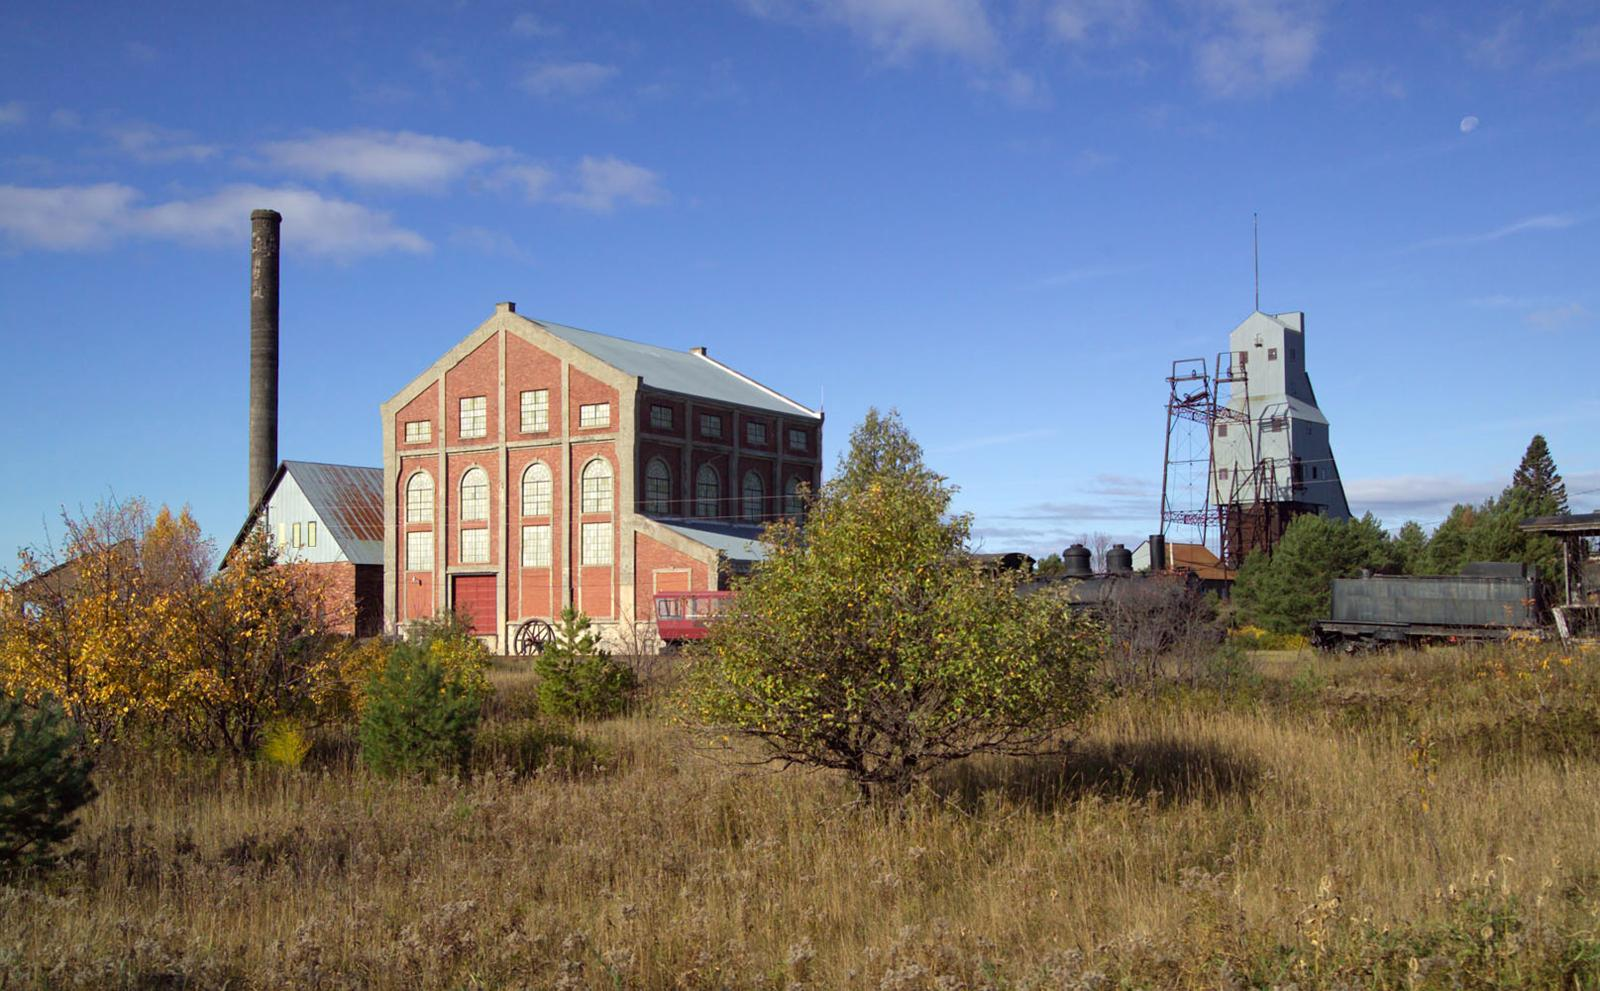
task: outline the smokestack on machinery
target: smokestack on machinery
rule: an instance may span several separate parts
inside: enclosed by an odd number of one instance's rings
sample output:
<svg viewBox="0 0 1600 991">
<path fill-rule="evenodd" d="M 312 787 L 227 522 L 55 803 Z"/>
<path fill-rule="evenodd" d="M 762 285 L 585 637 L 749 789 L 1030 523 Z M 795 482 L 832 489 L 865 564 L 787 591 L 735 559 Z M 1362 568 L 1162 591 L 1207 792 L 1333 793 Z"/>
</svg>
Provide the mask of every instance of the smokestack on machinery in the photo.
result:
<svg viewBox="0 0 1600 991">
<path fill-rule="evenodd" d="M 279 351 L 279 271 L 281 215 L 272 209 L 252 211 L 250 317 L 249 449 L 248 457 L 249 513 L 259 503 L 277 467 Z"/>
</svg>

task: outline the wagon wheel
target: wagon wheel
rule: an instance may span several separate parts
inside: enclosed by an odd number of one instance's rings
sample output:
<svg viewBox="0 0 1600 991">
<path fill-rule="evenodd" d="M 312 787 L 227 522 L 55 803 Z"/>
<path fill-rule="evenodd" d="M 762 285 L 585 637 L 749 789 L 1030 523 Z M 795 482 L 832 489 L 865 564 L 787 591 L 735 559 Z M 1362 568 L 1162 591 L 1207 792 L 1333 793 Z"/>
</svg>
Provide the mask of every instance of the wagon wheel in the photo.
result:
<svg viewBox="0 0 1600 991">
<path fill-rule="evenodd" d="M 521 624 L 517 629 L 513 639 L 513 647 L 516 654 L 525 655 L 539 653 L 545 644 L 549 643 L 554 637 L 554 630 L 550 623 L 539 619 L 530 619 Z"/>
</svg>

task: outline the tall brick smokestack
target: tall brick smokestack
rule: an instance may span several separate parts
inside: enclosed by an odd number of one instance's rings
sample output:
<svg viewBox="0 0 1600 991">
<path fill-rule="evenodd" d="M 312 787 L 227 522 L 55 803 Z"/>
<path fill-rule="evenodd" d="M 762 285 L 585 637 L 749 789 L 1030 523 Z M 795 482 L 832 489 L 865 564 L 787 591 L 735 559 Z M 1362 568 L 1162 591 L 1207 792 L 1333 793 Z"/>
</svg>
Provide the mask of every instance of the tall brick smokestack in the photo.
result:
<svg viewBox="0 0 1600 991">
<path fill-rule="evenodd" d="M 249 450 L 248 455 L 249 511 L 254 509 L 265 492 L 277 467 L 279 356 L 279 267 L 281 214 L 272 210 L 263 209 L 252 211 L 250 321 Z"/>
</svg>

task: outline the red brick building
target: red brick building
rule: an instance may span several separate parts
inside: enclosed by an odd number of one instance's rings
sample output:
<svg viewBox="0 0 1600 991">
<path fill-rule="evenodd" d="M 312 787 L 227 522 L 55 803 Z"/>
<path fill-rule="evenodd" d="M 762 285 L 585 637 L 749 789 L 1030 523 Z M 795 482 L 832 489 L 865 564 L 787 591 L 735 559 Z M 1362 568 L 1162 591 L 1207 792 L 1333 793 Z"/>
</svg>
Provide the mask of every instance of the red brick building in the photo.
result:
<svg viewBox="0 0 1600 991">
<path fill-rule="evenodd" d="M 755 540 L 763 521 L 799 510 L 799 491 L 819 483 L 822 416 L 712 359 L 703 348 L 682 352 L 522 317 L 508 303 L 384 405 L 384 617 L 391 631 L 449 608 L 468 617 L 476 632 L 502 646 L 523 619 L 556 617 L 567 604 L 577 606 L 612 636 L 652 617 L 656 592 L 715 589 L 761 554 Z"/>
</svg>

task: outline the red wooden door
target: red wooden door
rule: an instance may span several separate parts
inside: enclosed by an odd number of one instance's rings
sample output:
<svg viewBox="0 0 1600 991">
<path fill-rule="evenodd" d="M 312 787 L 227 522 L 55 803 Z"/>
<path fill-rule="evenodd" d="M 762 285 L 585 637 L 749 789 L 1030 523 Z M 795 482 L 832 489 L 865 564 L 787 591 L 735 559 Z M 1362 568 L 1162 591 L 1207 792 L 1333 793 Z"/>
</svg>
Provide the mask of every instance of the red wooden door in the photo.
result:
<svg viewBox="0 0 1600 991">
<path fill-rule="evenodd" d="M 477 635 L 491 635 L 495 634 L 496 610 L 496 580 L 494 575 L 463 575 L 452 578 L 452 610 L 467 623 L 473 633 Z"/>
</svg>

